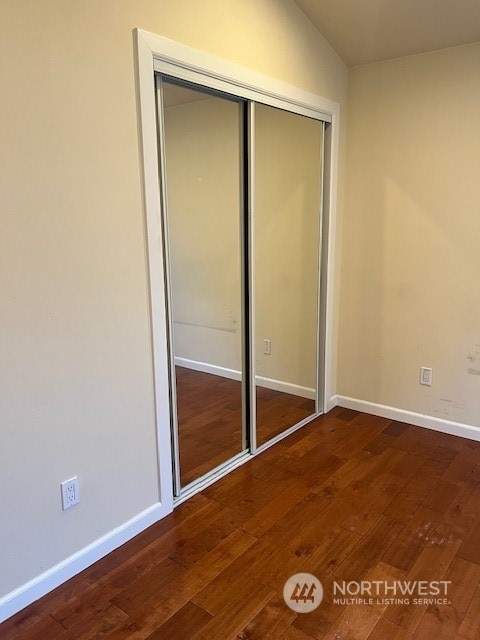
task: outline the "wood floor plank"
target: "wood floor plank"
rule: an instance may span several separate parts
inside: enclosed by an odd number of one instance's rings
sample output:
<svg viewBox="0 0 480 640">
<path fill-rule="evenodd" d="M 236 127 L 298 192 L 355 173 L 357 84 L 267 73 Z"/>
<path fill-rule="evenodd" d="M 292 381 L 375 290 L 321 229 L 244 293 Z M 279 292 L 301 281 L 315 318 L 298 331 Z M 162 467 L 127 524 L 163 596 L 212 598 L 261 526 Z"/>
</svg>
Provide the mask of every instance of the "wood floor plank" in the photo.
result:
<svg viewBox="0 0 480 640">
<path fill-rule="evenodd" d="M 59 640 L 100 640 L 106 636 L 111 630 L 119 624 L 125 621 L 129 617 L 126 613 L 115 606 L 111 604 L 101 615 L 92 617 L 87 620 L 83 620 L 65 632 L 60 636 Z"/>
<path fill-rule="evenodd" d="M 231 569 L 233 578 L 234 572 L 242 571 L 242 562 L 247 564 L 244 570 L 253 578 L 260 580 L 274 589 L 283 589 L 283 585 L 291 575 L 301 572 L 307 572 L 316 575 L 321 569 L 323 576 L 332 575 L 337 565 L 341 563 L 361 537 L 338 526 L 334 528 L 322 528 L 320 516 L 317 520 L 311 522 L 296 534 L 291 533 L 290 540 L 287 544 L 272 547 L 270 543 L 262 540 L 256 545 L 252 546 L 245 555 L 232 565 Z"/>
<path fill-rule="evenodd" d="M 362 479 L 359 481 L 355 480 L 333 497 L 323 514 L 326 522 L 340 525 L 360 535 L 366 534 L 399 493 L 408 480 L 392 474 L 383 474 L 376 471 L 368 475 L 367 480 Z"/>
<path fill-rule="evenodd" d="M 428 459 L 428 456 L 411 452 L 404 452 L 402 457 L 391 467 L 391 473 L 396 474 L 410 478 L 423 466 Z"/>
<path fill-rule="evenodd" d="M 252 619 L 236 637 L 239 640 L 266 640 L 279 638 L 283 633 L 287 631 L 298 614 L 286 607 L 283 597 L 283 593 L 277 592 L 261 611 Z"/>
<path fill-rule="evenodd" d="M 454 558 L 460 543 L 457 541 L 444 547 L 436 546 L 429 546 L 424 548 L 414 565 L 407 575 L 407 580 L 415 581 L 416 580 L 442 580 L 447 572 L 450 565 Z M 389 605 L 383 614 L 383 618 L 412 633 L 414 633 L 427 608 L 426 604 L 411 606 L 411 604 L 396 604 Z"/>
<path fill-rule="evenodd" d="M 480 564 L 480 513 L 473 522 L 458 552 L 458 556 L 475 563 Z"/>
<path fill-rule="evenodd" d="M 383 555 L 381 557 L 382 561 L 405 572 L 409 572 L 419 557 L 425 545 L 412 530 L 405 526 L 400 532 L 396 539 L 386 549 L 382 548 Z"/>
<path fill-rule="evenodd" d="M 152 567 L 152 569 L 136 579 L 132 581 L 114 597 L 110 601 L 117 607 L 128 614 L 132 613 L 141 606 L 144 602 L 157 594 L 159 590 L 185 574 L 185 568 L 180 565 L 168 557 L 166 560 Z"/>
<path fill-rule="evenodd" d="M 355 638 L 355 640 L 366 640 L 373 630 L 387 606 L 380 600 L 373 599 L 373 604 L 351 604 L 347 606 L 341 615 L 328 632 L 323 636 L 324 640 L 337 640 L 340 638 Z M 403 578 L 404 574 L 396 569 L 383 563 L 378 563 L 368 575 L 369 580 L 385 581 L 389 586 L 395 581 Z"/>
<path fill-rule="evenodd" d="M 427 429 L 409 426 L 409 428 L 397 438 L 393 446 L 396 448 L 409 452 L 414 452 L 419 455 L 431 456 L 431 455 L 439 445 L 439 435 L 435 434 L 432 436 Z"/>
<path fill-rule="evenodd" d="M 187 639 L 194 638 L 196 634 L 204 628 L 213 617 L 200 607 L 191 602 L 188 602 L 161 626 L 147 636 L 146 640 L 179 640 L 183 638 Z"/>
<path fill-rule="evenodd" d="M 455 558 L 444 578 L 451 583 L 448 587 L 448 598 L 449 604 L 433 604 L 428 607 L 414 634 L 414 640 L 428 640 L 432 638 L 439 640 L 449 640 L 456 635 L 465 616 L 480 579 L 480 566 L 461 559 Z"/>
<path fill-rule="evenodd" d="M 239 589 L 230 594 L 230 597 L 223 599 L 223 603 L 220 610 L 194 637 L 200 640 L 210 640 L 213 638 L 235 638 L 242 630 L 263 608 L 274 596 L 275 591 L 267 587 L 259 581 L 249 581 L 243 584 L 234 583 L 234 588 L 237 584 Z"/>
<path fill-rule="evenodd" d="M 391 421 L 391 423 L 384 428 L 383 433 L 394 436 L 397 438 L 404 433 L 409 429 L 409 425 L 407 424 L 396 421 Z"/>
<path fill-rule="evenodd" d="M 220 517 L 216 519 L 207 527 L 193 537 L 179 542 L 175 551 L 169 557 L 177 563 L 185 567 L 189 567 L 195 564 L 204 554 L 209 552 L 220 542 L 226 538 L 241 525 L 236 515 L 227 508 L 223 508 Z"/>
<path fill-rule="evenodd" d="M 381 424 L 373 420 L 371 425 L 367 422 L 359 422 L 361 414 L 352 421 L 352 425 L 355 424 L 355 428 L 349 438 L 342 443 L 336 450 L 336 455 L 341 458 L 347 458 L 353 455 L 358 451 L 364 448 L 372 439 L 372 433 L 376 435 L 380 433 L 385 424 L 382 420 Z"/>
<path fill-rule="evenodd" d="M 382 619 L 380 619 L 366 640 L 412 640 L 412 634 L 397 626 L 392 623 Z"/>
<path fill-rule="evenodd" d="M 254 543 L 256 539 L 243 532 L 235 531 L 177 579 L 158 591 L 155 596 L 145 601 L 142 606 L 131 615 L 125 623 L 117 627 L 107 636 L 108 640 L 143 640 L 164 624 L 238 557 Z"/>
<path fill-rule="evenodd" d="M 314 491 L 325 496 L 330 498 L 339 493 L 340 490 L 346 488 L 352 481 L 358 481 L 367 474 L 376 459 L 375 455 L 368 451 L 360 450 L 358 453 L 346 460 L 335 470 L 331 473 L 329 477 L 322 482 L 318 483 L 314 486 Z"/>
<path fill-rule="evenodd" d="M 324 572 L 320 572 L 316 575 L 321 579 L 324 586 L 324 593 L 321 605 L 313 611 L 307 614 L 299 614 L 294 620 L 292 624 L 296 629 L 300 630 L 310 637 L 317 639 L 322 639 L 330 630 L 347 607 L 334 602 L 331 576 L 329 580 L 328 571 L 325 577 Z"/>
<path fill-rule="evenodd" d="M 257 593 L 270 596 L 266 601 L 270 600 L 276 591 L 247 575 L 237 575 L 227 568 L 192 598 L 192 602 L 201 607 L 213 616 L 217 616 L 229 606 L 231 600 L 237 601 L 238 600 L 246 602 L 251 599 L 251 595 L 256 587 L 260 587 Z"/>
<path fill-rule="evenodd" d="M 359 411 L 348 409 L 340 407 L 335 407 L 330 413 L 331 416 L 339 419 L 348 423 L 350 423 L 352 420 L 360 415 Z"/>
<path fill-rule="evenodd" d="M 395 436 L 386 434 L 382 431 L 365 445 L 363 449 L 377 454 L 381 453 L 391 446 L 396 439 Z"/>
<path fill-rule="evenodd" d="M 459 635 L 467 640 L 478 640 L 480 636 L 480 625 L 479 621 L 480 603 L 480 584 L 478 584 L 472 598 L 464 618 L 461 622 L 459 629 Z"/>
<path fill-rule="evenodd" d="M 445 513 L 457 496 L 460 490 L 458 485 L 449 483 L 444 481 L 438 481 L 435 485 L 425 499 L 422 504 L 427 507 Z"/>
<path fill-rule="evenodd" d="M 418 509 L 432 489 L 434 488 L 436 483 L 434 477 L 420 480 L 418 477 L 413 477 L 405 486 L 395 500 L 391 502 L 385 510 L 384 514 L 395 519 L 404 521 L 406 523 L 411 519 L 413 515 Z"/>
<path fill-rule="evenodd" d="M 297 628 L 293 627 L 288 627 L 278 638 L 278 640 L 314 640 L 314 637 L 306 635 L 305 633 Z"/>
<path fill-rule="evenodd" d="M 56 640 L 60 638 L 65 631 L 65 629 L 49 615 L 40 618 L 39 620 L 17 635 L 9 635 L 10 638 L 15 638 L 15 640 L 47 640 Z M 4 636 L 0 636 L 3 640 Z M 1 624 L 0 626 L 0 632 L 1 630 Z"/>
<path fill-rule="evenodd" d="M 454 458 L 442 476 L 442 480 L 451 483 L 464 483 L 471 479 L 480 460 L 480 450 L 464 447 Z"/>
<path fill-rule="evenodd" d="M 292 509 L 300 502 L 304 500 L 310 493 L 310 488 L 300 480 L 295 482 L 275 497 L 266 505 L 259 510 L 244 522 L 242 529 L 253 536 L 260 537 L 287 514 Z"/>
<path fill-rule="evenodd" d="M 366 578 L 366 576 L 380 560 L 384 552 L 384 546 L 389 547 L 394 541 L 403 527 L 403 523 L 394 520 L 386 516 L 381 516 L 377 522 L 368 534 L 364 535 L 348 556 L 335 572 L 338 577 L 346 581 L 360 581 Z"/>
</svg>

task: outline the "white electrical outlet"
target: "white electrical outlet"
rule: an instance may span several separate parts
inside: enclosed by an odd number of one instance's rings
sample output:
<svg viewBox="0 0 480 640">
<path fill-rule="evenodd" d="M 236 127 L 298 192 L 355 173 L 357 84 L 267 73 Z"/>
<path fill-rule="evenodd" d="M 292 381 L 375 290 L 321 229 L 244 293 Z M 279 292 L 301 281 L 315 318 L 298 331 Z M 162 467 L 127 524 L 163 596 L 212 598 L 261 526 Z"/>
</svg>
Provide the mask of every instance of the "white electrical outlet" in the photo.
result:
<svg viewBox="0 0 480 640">
<path fill-rule="evenodd" d="M 77 504 L 80 500 L 79 488 L 78 481 L 78 477 L 75 477 L 61 483 L 62 505 L 62 509 L 65 510 Z"/>
<path fill-rule="evenodd" d="M 420 372 L 420 384 L 423 385 L 428 386 L 432 386 L 432 381 L 433 373 L 432 368 L 425 367 L 421 367 Z"/>
<path fill-rule="evenodd" d="M 263 354 L 266 355 L 271 355 L 271 341 L 268 339 L 263 339 Z"/>
</svg>

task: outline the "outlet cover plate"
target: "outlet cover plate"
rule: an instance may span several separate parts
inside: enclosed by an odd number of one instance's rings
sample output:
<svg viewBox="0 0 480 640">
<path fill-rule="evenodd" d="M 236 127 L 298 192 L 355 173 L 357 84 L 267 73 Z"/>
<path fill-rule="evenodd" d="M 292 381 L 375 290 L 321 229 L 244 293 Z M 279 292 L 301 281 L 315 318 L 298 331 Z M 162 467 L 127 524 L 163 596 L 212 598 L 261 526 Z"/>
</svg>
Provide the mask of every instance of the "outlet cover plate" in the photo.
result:
<svg viewBox="0 0 480 640">
<path fill-rule="evenodd" d="M 64 510 L 68 509 L 76 504 L 80 501 L 79 487 L 78 482 L 78 478 L 76 476 L 72 478 L 61 483 L 62 507 L 63 511 Z"/>
<path fill-rule="evenodd" d="M 421 367 L 420 372 L 420 384 L 426 386 L 432 386 L 432 381 L 433 373 L 432 368 L 425 367 Z"/>
</svg>

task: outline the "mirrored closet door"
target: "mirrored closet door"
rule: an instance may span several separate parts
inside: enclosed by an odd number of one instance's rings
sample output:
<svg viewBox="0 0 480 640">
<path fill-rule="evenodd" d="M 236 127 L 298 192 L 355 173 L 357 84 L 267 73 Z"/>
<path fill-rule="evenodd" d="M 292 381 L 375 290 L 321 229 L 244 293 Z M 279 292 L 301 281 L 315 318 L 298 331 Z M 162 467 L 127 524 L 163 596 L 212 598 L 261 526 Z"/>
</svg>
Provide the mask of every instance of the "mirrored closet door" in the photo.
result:
<svg viewBox="0 0 480 640">
<path fill-rule="evenodd" d="M 171 397 L 176 410 L 172 420 L 172 431 L 176 455 L 175 475 L 176 493 L 243 451 L 246 445 L 242 387 L 243 375 L 242 265 L 241 126 L 242 105 L 240 101 L 158 80 L 159 100 L 163 103 L 164 195 L 165 199 L 164 228 L 170 309 L 170 345 L 172 364 Z"/>
<path fill-rule="evenodd" d="M 320 292 L 324 123 L 320 117 L 310 117 L 301 106 L 298 113 L 238 96 L 229 92 L 156 73 L 159 160 L 162 207 L 162 227 L 170 368 L 171 437 L 175 496 L 182 497 L 242 460 L 318 416 L 322 409 L 319 396 L 321 363 L 319 329 L 322 313 Z"/>
<path fill-rule="evenodd" d="M 254 150 L 255 210 L 254 229 L 254 308 L 256 411 L 256 441 L 258 447 L 317 412 L 320 238 L 322 182 L 323 122 L 262 104 L 255 104 Z"/>
</svg>

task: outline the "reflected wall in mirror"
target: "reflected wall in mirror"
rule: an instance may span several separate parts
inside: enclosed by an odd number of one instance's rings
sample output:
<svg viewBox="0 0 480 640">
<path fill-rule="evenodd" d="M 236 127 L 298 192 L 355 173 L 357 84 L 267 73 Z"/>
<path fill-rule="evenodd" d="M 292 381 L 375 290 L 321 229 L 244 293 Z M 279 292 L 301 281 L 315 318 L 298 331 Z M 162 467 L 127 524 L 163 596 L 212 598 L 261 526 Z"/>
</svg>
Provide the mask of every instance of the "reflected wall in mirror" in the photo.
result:
<svg viewBox="0 0 480 640">
<path fill-rule="evenodd" d="M 319 238 L 321 203 L 323 132 L 322 122 L 271 107 L 257 104 L 255 108 L 255 279 L 254 283 L 255 295 L 256 413 L 257 447 L 316 412 L 317 382 L 319 258 Z"/>
<path fill-rule="evenodd" d="M 209 94 L 164 82 L 163 91 L 167 195 L 167 215 L 171 310 L 173 330 L 170 340 L 175 360 L 178 437 L 177 461 L 182 488 L 242 451 L 244 447 L 242 404 L 242 379 L 241 192 L 240 103 Z"/>
</svg>

